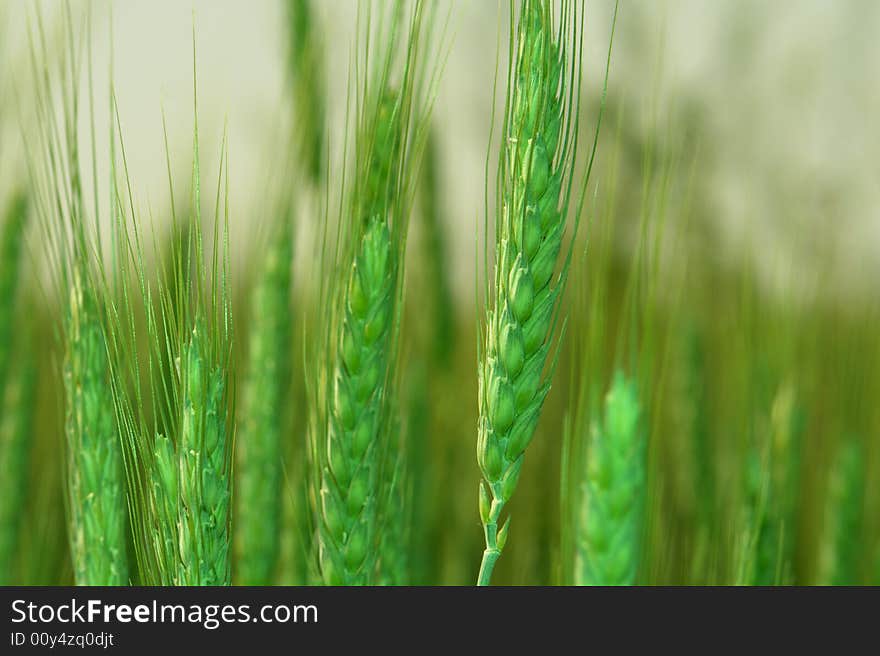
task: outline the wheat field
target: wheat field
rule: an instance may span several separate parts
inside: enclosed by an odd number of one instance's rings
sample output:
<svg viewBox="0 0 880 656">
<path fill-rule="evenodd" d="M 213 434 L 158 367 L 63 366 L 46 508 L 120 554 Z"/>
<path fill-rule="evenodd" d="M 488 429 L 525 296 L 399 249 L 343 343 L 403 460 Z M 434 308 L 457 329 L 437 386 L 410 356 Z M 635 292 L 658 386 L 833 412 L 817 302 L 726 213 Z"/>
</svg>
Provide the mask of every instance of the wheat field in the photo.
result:
<svg viewBox="0 0 880 656">
<path fill-rule="evenodd" d="M 32 0 L 0 12 L 0 585 L 731 585 L 880 585 L 880 248 L 877 196 L 851 143 L 871 142 L 870 63 L 843 82 L 809 61 L 870 55 L 869 40 L 852 38 L 845 54 L 813 36 L 818 23 L 851 34 L 852 22 L 816 1 L 797 33 L 777 30 L 782 10 L 745 2 L 736 23 L 726 2 L 705 14 L 695 4 L 598 1 L 273 0 L 252 13 L 238 0 L 187 6 L 78 0 L 54 5 Z M 150 20 L 160 23 L 169 49 L 156 53 Z"/>
</svg>

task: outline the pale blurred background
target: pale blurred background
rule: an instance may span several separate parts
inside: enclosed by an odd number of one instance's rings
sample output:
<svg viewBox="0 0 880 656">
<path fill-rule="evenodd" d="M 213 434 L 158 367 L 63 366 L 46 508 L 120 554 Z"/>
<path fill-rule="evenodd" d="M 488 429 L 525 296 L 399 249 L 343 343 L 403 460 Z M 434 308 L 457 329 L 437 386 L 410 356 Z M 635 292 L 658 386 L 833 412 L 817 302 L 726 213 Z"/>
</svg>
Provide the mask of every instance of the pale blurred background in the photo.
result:
<svg viewBox="0 0 880 656">
<path fill-rule="evenodd" d="M 699 212 L 720 259 L 738 262 L 743 248 L 764 249 L 766 274 L 781 260 L 796 280 L 813 274 L 812 263 L 829 252 L 840 291 L 876 295 L 880 256 L 880 133 L 875 126 L 880 107 L 880 4 L 867 0 L 801 0 L 794 2 L 675 0 L 624 0 L 621 4 L 608 94 L 612 109 L 625 109 L 626 132 L 647 142 L 658 129 L 663 138 L 687 135 L 677 177 L 681 194 L 698 193 L 708 211 Z M 175 162 L 186 163 L 192 136 L 192 38 L 195 25 L 202 146 L 205 172 L 214 177 L 222 131 L 228 130 L 232 224 L 236 235 L 247 238 L 259 217 L 273 165 L 280 160 L 278 133 L 289 111 L 284 94 L 284 9 L 282 0 L 128 0 L 112 3 L 113 63 L 126 150 L 138 204 L 160 214 L 168 198 L 162 128 L 163 111 Z M 483 182 L 498 34 L 505 40 L 507 3 L 488 0 L 437 0 L 439 18 L 449 15 L 449 55 L 435 109 L 442 159 L 443 194 L 459 299 L 473 297 L 473 234 L 482 216 Z M 339 146 L 348 65 L 356 15 L 356 0 L 328 0 L 319 4 L 320 26 L 329 44 L 331 139 Z M 3 0 L 3 66 L 14 71 L 13 85 L 27 90 L 27 27 L 40 5 L 50 31 L 63 3 Z M 610 0 L 595 0 L 587 3 L 585 121 L 593 121 L 614 6 Z M 96 88 L 105 88 L 110 59 L 109 2 L 92 2 L 92 51 Z M 3 185 L 21 170 L 13 146 L 18 126 L 3 127 Z M 105 125 L 106 106 L 96 108 L 97 125 Z M 86 9 L 88 2 L 73 0 L 74 13 Z M 3 90 L 2 103 L 12 103 L 9 88 Z"/>
</svg>

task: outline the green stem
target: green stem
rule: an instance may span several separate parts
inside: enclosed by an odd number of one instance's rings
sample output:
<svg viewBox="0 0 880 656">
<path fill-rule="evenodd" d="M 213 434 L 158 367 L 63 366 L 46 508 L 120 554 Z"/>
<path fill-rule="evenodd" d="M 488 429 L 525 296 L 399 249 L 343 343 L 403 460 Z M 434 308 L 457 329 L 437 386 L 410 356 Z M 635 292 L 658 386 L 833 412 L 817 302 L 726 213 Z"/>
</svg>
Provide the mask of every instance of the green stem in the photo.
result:
<svg viewBox="0 0 880 656">
<path fill-rule="evenodd" d="M 486 545 L 483 555 L 477 583 L 478 587 L 486 586 L 490 585 L 490 580 L 496 563 L 501 554 L 501 546 L 498 545 L 498 522 L 504 504 L 499 502 L 496 496 L 492 502 L 491 508 L 489 513 L 488 520 L 484 525 L 484 529 Z"/>
<path fill-rule="evenodd" d="M 488 543 L 486 549 L 484 550 L 480 569 L 477 584 L 478 587 L 489 586 L 491 577 L 495 565 L 502 552 L 495 546 L 489 546 Z"/>
</svg>

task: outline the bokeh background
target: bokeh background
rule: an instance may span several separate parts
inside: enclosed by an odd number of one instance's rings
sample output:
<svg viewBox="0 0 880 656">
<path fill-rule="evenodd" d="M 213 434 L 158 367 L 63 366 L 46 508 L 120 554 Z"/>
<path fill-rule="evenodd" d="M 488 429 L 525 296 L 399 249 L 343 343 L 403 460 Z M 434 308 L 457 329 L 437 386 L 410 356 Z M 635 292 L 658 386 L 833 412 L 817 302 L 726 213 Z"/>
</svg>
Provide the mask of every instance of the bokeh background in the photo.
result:
<svg viewBox="0 0 880 656">
<path fill-rule="evenodd" d="M 648 141 L 652 130 L 691 135 L 700 163 L 699 185 L 713 209 L 705 218 L 733 260 L 738 249 L 759 245 L 775 256 L 796 257 L 799 268 L 809 275 L 818 251 L 832 251 L 841 283 L 869 294 L 880 263 L 880 184 L 874 163 L 879 146 L 872 121 L 880 109 L 880 42 L 876 37 L 880 11 L 871 1 L 802 0 L 796 6 L 752 0 L 710 3 L 694 0 L 629 0 L 621 5 L 610 92 L 611 110 L 625 111 L 633 136 Z M 277 130 L 290 116 L 284 100 L 285 12 L 283 2 L 194 1 L 158 0 L 151 2 L 117 2 L 112 8 L 115 80 L 132 173 L 143 201 L 159 205 L 168 193 L 161 120 L 164 111 L 172 146 L 185 155 L 191 146 L 192 40 L 194 26 L 198 51 L 200 115 L 208 151 L 215 150 L 225 125 L 229 135 L 231 196 L 238 217 L 247 217 L 259 203 L 266 176 L 263 164 L 277 155 Z M 472 226 L 481 219 L 480 205 L 498 37 L 506 41 L 507 3 L 482 0 L 436 0 L 440 20 L 448 16 L 449 54 L 435 109 L 439 145 L 444 161 L 442 182 L 453 248 L 458 296 L 466 303 L 473 293 Z M 338 126 L 344 118 L 346 82 L 357 13 L 355 0 L 332 0 L 315 4 L 320 28 L 326 35 L 331 122 Z M 595 0 L 588 3 L 586 50 L 588 96 L 598 93 L 614 2 Z M 28 16 L 39 3 L 5 1 L 3 66 L 26 73 Z M 105 81 L 110 59 L 109 2 L 93 2 L 92 44 L 97 88 Z M 60 13 L 60 3 L 42 3 L 48 24 Z M 8 89 L 3 102 L 12 104 Z"/>
</svg>

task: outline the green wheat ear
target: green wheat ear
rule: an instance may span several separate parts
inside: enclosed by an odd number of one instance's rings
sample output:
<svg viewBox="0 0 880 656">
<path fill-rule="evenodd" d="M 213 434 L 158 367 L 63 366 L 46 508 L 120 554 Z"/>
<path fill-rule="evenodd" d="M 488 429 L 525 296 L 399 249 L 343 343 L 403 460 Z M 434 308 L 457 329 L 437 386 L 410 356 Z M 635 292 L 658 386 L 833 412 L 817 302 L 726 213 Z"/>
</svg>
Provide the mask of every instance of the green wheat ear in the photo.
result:
<svg viewBox="0 0 880 656">
<path fill-rule="evenodd" d="M 225 273 L 212 269 L 209 274 L 203 263 L 200 222 L 197 213 L 190 237 L 175 266 L 176 287 L 160 279 L 157 284 L 160 304 L 153 304 L 151 288 L 143 277 L 122 296 L 126 299 L 114 313 L 113 335 L 114 401 L 126 447 L 127 473 L 133 496 L 130 512 L 141 578 L 145 584 L 217 586 L 230 584 L 231 424 L 229 355 L 231 347 Z M 144 335 L 150 349 L 141 362 L 137 354 L 138 328 L 125 331 L 127 320 L 137 312 L 146 315 Z M 131 259 L 123 262 L 124 272 L 143 261 L 133 246 Z M 142 390 L 141 371 L 148 372 L 146 388 Z M 169 289 L 180 289 L 180 298 L 171 299 Z M 162 370 L 167 362 L 173 363 L 173 372 Z M 129 227 L 120 220 L 118 230 Z M 201 289 L 202 280 L 207 280 L 207 289 Z M 145 411 L 149 403 L 152 415 Z M 202 271 L 198 279 L 193 272 Z"/>
<path fill-rule="evenodd" d="M 345 302 L 345 311 L 339 348 L 339 360 L 334 375 L 334 391 L 327 434 L 327 468 L 324 473 L 320 499 L 322 516 L 321 567 L 326 582 L 332 585 L 366 584 L 372 580 L 379 518 L 379 497 L 377 493 L 382 455 L 381 435 L 386 423 L 386 389 L 389 359 L 388 339 L 394 315 L 397 265 L 388 228 L 384 221 L 372 221 L 366 230 L 351 270 Z"/>
<path fill-rule="evenodd" d="M 34 401 L 36 390 L 36 372 L 32 354 L 29 349 L 22 356 L 23 363 L 12 369 L 4 391 L 0 408 L 0 466 L 4 473 L 0 480 L 0 585 L 20 584 L 21 580 L 14 565 L 21 548 L 21 534 L 28 491 L 27 486 L 32 443 L 33 439 L 31 432 L 35 412 Z"/>
<path fill-rule="evenodd" d="M 575 577 L 578 585 L 631 585 L 635 583 L 641 551 L 642 521 L 646 497 L 646 442 L 640 426 L 640 406 L 635 385 L 618 371 L 606 400 L 601 423 L 594 427 L 588 458 L 588 469 L 584 485 L 582 514 L 577 534 Z"/>
<path fill-rule="evenodd" d="M 248 372 L 244 384 L 243 420 L 237 441 L 239 451 L 237 481 L 236 546 L 237 579 L 245 585 L 267 585 L 272 582 L 279 558 L 282 506 L 282 481 L 284 420 L 289 377 L 291 266 L 293 251 L 292 229 L 288 221 L 281 220 L 258 275 L 252 303 L 248 349 Z"/>
<path fill-rule="evenodd" d="M 479 366 L 479 417 L 477 455 L 483 478 L 480 488 L 480 512 L 486 544 L 477 585 L 487 585 L 508 536 L 509 519 L 500 527 L 501 514 L 516 488 L 525 452 L 534 434 L 551 379 L 544 376 L 558 313 L 557 302 L 567 275 L 569 256 L 560 258 L 576 157 L 577 93 L 580 71 L 581 14 L 574 3 L 562 2 L 560 29 L 554 28 L 554 10 L 550 0 L 521 0 L 518 26 L 513 37 L 515 56 L 509 84 L 504 138 L 499 167 L 501 206 L 496 223 L 495 265 Z M 561 259 L 562 273 L 553 280 Z"/>
<path fill-rule="evenodd" d="M 354 149 L 356 178 L 342 200 L 343 213 L 329 293 L 325 294 L 328 304 L 316 374 L 320 387 L 313 389 L 310 441 L 319 569 L 324 583 L 331 585 L 362 585 L 378 583 L 384 532 L 395 526 L 388 513 L 394 513 L 396 495 L 391 491 L 398 456 L 392 436 L 398 425 L 393 408 L 397 407 L 396 378 L 404 255 L 412 191 L 411 179 L 418 167 L 420 115 L 416 97 L 420 90 L 422 69 L 418 62 L 423 29 L 423 3 L 417 0 L 407 16 L 404 2 L 397 1 L 377 24 L 387 27 L 378 31 L 379 59 L 363 63 L 368 77 L 358 80 L 358 91 L 364 94 L 357 111 Z M 401 70 L 400 79 L 390 80 Z M 364 23 L 369 31 L 369 14 Z"/>
<path fill-rule="evenodd" d="M 126 543 L 125 489 L 122 456 L 118 439 L 113 408 L 113 398 L 108 379 L 109 366 L 104 331 L 98 312 L 98 302 L 92 290 L 78 278 L 74 282 L 69 301 L 66 332 L 69 344 L 64 369 L 65 394 L 67 400 L 66 429 L 70 454 L 69 486 L 74 569 L 77 583 L 81 585 L 124 585 L 128 583 Z"/>
<path fill-rule="evenodd" d="M 369 149 L 369 164 L 362 169 L 363 179 L 356 195 L 358 207 L 355 212 L 362 222 L 385 218 L 396 196 L 398 188 L 397 169 L 403 144 L 401 108 L 398 103 L 398 92 L 386 87 L 377 102 L 371 119 L 365 127 L 366 133 L 359 138 L 362 146 Z"/>
<path fill-rule="evenodd" d="M 855 585 L 859 583 L 864 520 L 865 476 L 864 454 L 860 443 L 853 440 L 846 443 L 840 448 L 834 460 L 825 508 L 825 528 L 819 563 L 819 583 L 823 585 Z"/>
<path fill-rule="evenodd" d="M 318 185 L 323 178 L 325 157 L 324 148 L 325 119 L 324 72 L 324 61 L 323 44 L 320 37 L 320 29 L 316 26 L 312 0 L 287 0 L 288 76 L 292 91 L 297 130 L 298 146 L 302 151 L 306 165 L 305 170 L 313 184 Z"/>
<path fill-rule="evenodd" d="M 198 321 L 184 348 L 182 425 L 178 450 L 179 535 L 181 556 L 179 580 L 180 585 L 228 585 L 230 581 L 228 519 L 230 494 L 225 401 L 225 372 L 218 367 L 212 367 L 204 324 Z"/>
<path fill-rule="evenodd" d="M 15 320 L 21 276 L 21 255 L 28 218 L 28 200 L 26 195 L 18 194 L 13 197 L 5 214 L 0 232 L 0 470 L 3 474 L 0 478 L 0 586 L 18 583 L 14 561 L 19 552 L 21 533 L 24 517 L 31 444 L 30 425 L 34 413 L 33 402 L 35 379 L 34 364 L 29 346 L 13 333 L 13 326 L 21 323 Z M 13 347 L 19 350 L 16 358 L 10 363 Z"/>
<path fill-rule="evenodd" d="M 3 217 L 2 232 L 0 232 L 0 391 L 7 379 L 12 342 L 14 312 L 20 278 L 20 267 L 25 231 L 28 221 L 28 197 L 20 192 L 13 197 Z"/>
<path fill-rule="evenodd" d="M 740 511 L 742 531 L 736 539 L 734 583 L 738 585 L 752 584 L 758 576 L 758 563 L 759 545 L 767 533 L 768 521 L 768 508 L 770 489 L 770 479 L 768 471 L 769 458 L 760 452 L 756 445 L 752 445 L 747 451 L 742 473 L 744 497 Z"/>
<path fill-rule="evenodd" d="M 107 312 L 113 406 L 121 434 L 130 502 L 128 507 L 140 583 L 148 585 L 229 585 L 231 577 L 230 524 L 232 453 L 234 417 L 231 356 L 233 349 L 229 290 L 228 225 L 228 165 L 225 136 L 220 146 L 220 165 L 214 202 L 212 241 L 206 245 L 201 208 L 201 184 L 195 54 L 193 50 L 194 113 L 191 197 L 185 220 L 176 212 L 168 143 L 166 147 L 172 227 L 171 258 L 162 258 L 154 231 L 152 246 L 157 269 L 151 272 L 146 265 L 144 219 L 137 214 L 120 130 L 111 131 L 112 238 L 117 269 L 111 283 L 116 290 Z M 122 176 L 127 197 L 117 194 L 117 175 Z M 121 123 L 112 94 L 111 109 L 117 127 Z M 116 159 L 117 138 L 121 157 Z"/>
<path fill-rule="evenodd" d="M 92 63 L 79 61 L 80 50 L 74 40 L 71 14 L 65 13 L 65 39 L 63 46 L 67 59 L 57 79 L 46 73 L 37 88 L 36 111 L 40 123 L 39 150 L 48 157 L 33 169 L 38 195 L 43 242 L 61 305 L 61 339 L 64 349 L 63 369 L 69 535 L 75 580 L 78 585 L 123 585 L 128 583 L 126 512 L 127 503 L 121 443 L 115 420 L 105 320 L 109 298 L 102 280 L 104 257 L 98 231 L 99 210 L 97 197 L 90 208 L 82 187 L 83 163 L 80 159 L 78 72 Z M 41 49 L 45 60 L 50 49 L 40 24 L 32 57 L 37 67 L 36 49 Z M 91 94 L 83 94 L 90 116 L 94 115 Z M 97 162 L 91 158 L 92 175 L 97 178 Z M 90 134 L 92 149 L 94 154 L 94 134 Z"/>
<path fill-rule="evenodd" d="M 766 487 L 765 496 L 755 539 L 755 558 L 752 582 L 757 585 L 783 585 L 792 583 L 794 575 L 794 549 L 798 495 L 802 425 L 802 420 L 792 387 L 783 385 L 777 393 L 772 406 L 770 420 L 771 439 L 769 453 L 768 473 L 763 483 Z M 753 475 L 753 484 L 757 481 Z"/>
</svg>

